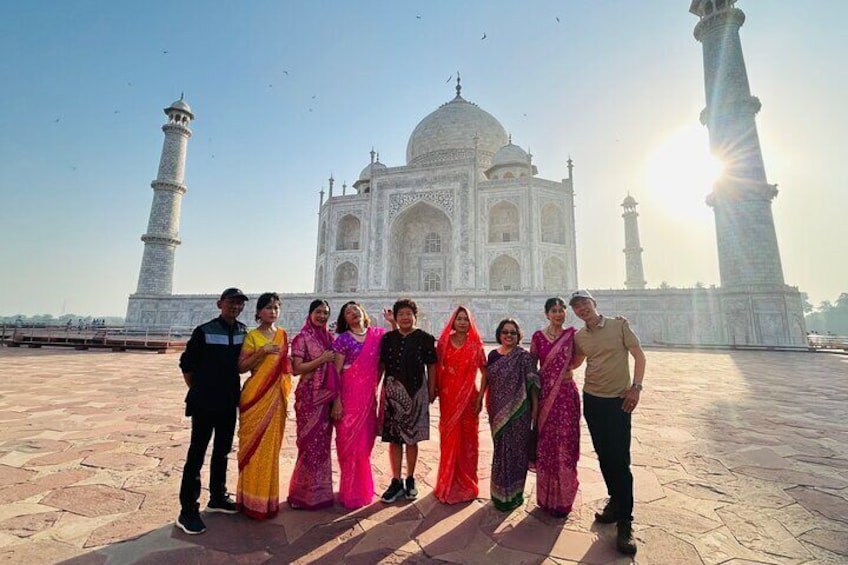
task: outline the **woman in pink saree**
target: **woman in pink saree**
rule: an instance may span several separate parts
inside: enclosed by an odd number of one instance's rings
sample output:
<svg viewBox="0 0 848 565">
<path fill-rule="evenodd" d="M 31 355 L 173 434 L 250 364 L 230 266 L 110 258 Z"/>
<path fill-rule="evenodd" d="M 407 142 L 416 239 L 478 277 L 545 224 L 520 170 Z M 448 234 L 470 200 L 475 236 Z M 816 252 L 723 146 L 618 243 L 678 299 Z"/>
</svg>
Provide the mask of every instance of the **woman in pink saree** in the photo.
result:
<svg viewBox="0 0 848 565">
<path fill-rule="evenodd" d="M 333 406 L 332 415 L 336 423 L 336 446 L 340 470 L 339 501 L 345 508 L 354 509 L 368 505 L 374 500 L 374 484 L 370 459 L 376 436 L 377 408 L 376 394 L 379 378 L 380 343 L 385 330 L 380 327 L 372 327 L 364 308 L 353 300 L 342 306 L 337 322 L 336 330 L 339 335 L 333 345 L 336 356 L 335 366 L 340 378 L 340 398 Z"/>
<path fill-rule="evenodd" d="M 549 298 L 545 304 L 545 311 L 550 325 L 534 333 L 531 343 L 531 353 L 539 358 L 541 387 L 539 412 L 537 421 L 538 439 L 536 468 L 537 478 L 537 505 L 553 516 L 563 518 L 570 513 L 578 489 L 577 464 L 579 457 L 580 421 L 580 401 L 578 391 L 572 377 L 571 365 L 574 354 L 574 327 L 563 328 L 566 316 L 565 301 L 560 298 Z"/>
<path fill-rule="evenodd" d="M 474 500 L 479 493 L 477 472 L 478 458 L 478 416 L 479 410 L 477 382 L 478 371 L 485 371 L 486 362 L 482 339 L 470 313 L 465 307 L 459 306 L 454 311 L 439 338 L 437 345 L 436 389 L 440 404 L 440 461 L 434 495 L 441 503 L 452 504 Z"/>
<path fill-rule="evenodd" d="M 338 395 L 337 377 L 334 363 L 333 338 L 326 326 L 330 311 L 328 302 L 318 299 L 310 304 L 308 317 L 302 329 L 292 342 L 291 350 L 293 373 L 301 376 L 295 391 L 295 403 L 298 455 L 290 482 L 288 500 L 292 508 L 312 510 L 333 506 L 332 470 L 331 465 L 331 442 L 332 426 L 330 418 L 331 405 Z"/>
</svg>

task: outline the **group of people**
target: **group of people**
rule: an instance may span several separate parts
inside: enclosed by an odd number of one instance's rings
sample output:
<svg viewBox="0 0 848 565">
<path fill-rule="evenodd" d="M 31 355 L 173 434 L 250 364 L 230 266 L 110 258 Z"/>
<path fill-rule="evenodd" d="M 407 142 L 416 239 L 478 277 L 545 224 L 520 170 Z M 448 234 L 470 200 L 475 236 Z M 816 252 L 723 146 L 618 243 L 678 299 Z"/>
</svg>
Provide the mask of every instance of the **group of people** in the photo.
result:
<svg viewBox="0 0 848 565">
<path fill-rule="evenodd" d="M 465 306 L 456 307 L 438 338 L 417 327 L 418 307 L 413 300 L 404 297 L 382 313 L 389 330 L 372 323 L 361 303 L 347 301 L 339 311 L 334 334 L 327 327 L 332 312 L 326 300 L 312 300 L 304 325 L 289 345 L 287 333 L 275 325 L 280 313 L 280 297 L 274 293 L 261 294 L 256 303 L 257 328 L 249 332 L 238 319 L 248 298 L 240 289 L 227 288 L 218 302 L 220 316 L 195 329 L 179 362 L 187 385 L 186 414 L 192 418 L 192 433 L 180 490 L 181 512 L 175 524 L 189 535 L 206 531 L 199 512 L 200 470 L 214 432 L 207 512 L 243 513 L 255 519 L 268 519 L 279 513 L 279 461 L 292 375 L 299 376 L 295 397 L 297 457 L 286 502 L 294 509 L 314 510 L 334 505 L 331 446 L 334 429 L 339 469 L 338 502 L 350 510 L 372 504 L 375 490 L 370 457 L 377 435 L 387 444 L 392 479 L 380 498 L 385 504 L 418 497 L 415 478 L 419 442 L 430 439 L 429 405 L 439 399 L 440 460 L 434 495 L 440 502 L 455 505 L 478 497 L 478 415 L 486 405 L 494 444 L 491 475 L 491 498 L 496 509 L 508 511 L 523 505 L 527 470 L 536 470 L 537 505 L 556 518 L 568 517 L 577 493 L 581 402 L 572 371 L 586 360 L 582 406 L 610 498 L 595 518 L 600 523 L 617 523 L 617 548 L 630 556 L 637 551 L 632 532 L 633 487 L 630 466 L 630 416 L 639 402 L 646 358 L 626 319 L 602 317 L 591 294 L 580 289 L 568 299 L 550 298 L 543 307 L 549 324 L 532 335 L 529 351 L 521 346 L 522 330 L 514 318 L 501 319 L 494 336 L 498 346 L 487 354 L 471 311 Z M 226 490 L 227 455 L 232 447 L 238 419 L 238 484 L 235 501 Z M 580 330 L 565 325 L 568 305 L 585 324 Z M 635 359 L 634 377 L 630 378 L 629 355 Z M 239 373 L 251 373 L 241 387 Z"/>
</svg>

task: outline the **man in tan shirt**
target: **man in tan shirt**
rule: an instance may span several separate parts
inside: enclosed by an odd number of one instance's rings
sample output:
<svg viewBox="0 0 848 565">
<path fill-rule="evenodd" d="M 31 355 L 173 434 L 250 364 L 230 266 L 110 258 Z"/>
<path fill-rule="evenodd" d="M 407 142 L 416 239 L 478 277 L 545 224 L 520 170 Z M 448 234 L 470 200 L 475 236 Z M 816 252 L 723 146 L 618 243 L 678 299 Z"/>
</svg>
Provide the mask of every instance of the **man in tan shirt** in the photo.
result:
<svg viewBox="0 0 848 565">
<path fill-rule="evenodd" d="M 610 498 L 603 512 L 594 514 L 596 521 L 606 524 L 617 522 L 617 550 L 628 555 L 635 555 L 637 548 L 632 532 L 633 480 L 630 468 L 631 416 L 639 401 L 645 369 L 646 361 L 638 338 L 624 318 L 607 318 L 598 313 L 595 300 L 587 290 L 578 290 L 571 294 L 569 302 L 574 312 L 586 325 L 575 334 L 575 358 L 577 367 L 585 357 L 587 363 L 583 391 L 583 406 L 584 414 Z M 631 354 L 635 360 L 634 377 L 631 384 L 629 361 Z"/>
</svg>

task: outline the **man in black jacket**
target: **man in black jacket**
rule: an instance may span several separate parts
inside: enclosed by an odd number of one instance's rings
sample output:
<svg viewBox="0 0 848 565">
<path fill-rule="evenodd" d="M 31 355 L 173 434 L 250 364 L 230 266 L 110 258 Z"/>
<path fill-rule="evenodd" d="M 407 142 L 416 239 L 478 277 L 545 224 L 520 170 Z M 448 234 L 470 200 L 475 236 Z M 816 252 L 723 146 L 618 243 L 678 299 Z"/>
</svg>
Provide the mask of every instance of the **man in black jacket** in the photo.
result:
<svg viewBox="0 0 848 565">
<path fill-rule="evenodd" d="M 214 439 L 210 465 L 209 501 L 207 511 L 234 514 L 238 510 L 226 491 L 227 459 L 232 447 L 235 430 L 240 390 L 238 359 L 247 327 L 237 320 L 249 298 L 238 288 L 227 288 L 217 302 L 220 316 L 195 328 L 180 359 L 180 367 L 189 390 L 186 397 L 186 415 L 192 418 L 191 440 L 183 472 L 180 493 L 181 511 L 175 525 L 188 534 L 200 534 L 207 530 L 199 514 L 199 501 L 201 486 L 200 473 L 207 448 L 214 431 Z"/>
</svg>

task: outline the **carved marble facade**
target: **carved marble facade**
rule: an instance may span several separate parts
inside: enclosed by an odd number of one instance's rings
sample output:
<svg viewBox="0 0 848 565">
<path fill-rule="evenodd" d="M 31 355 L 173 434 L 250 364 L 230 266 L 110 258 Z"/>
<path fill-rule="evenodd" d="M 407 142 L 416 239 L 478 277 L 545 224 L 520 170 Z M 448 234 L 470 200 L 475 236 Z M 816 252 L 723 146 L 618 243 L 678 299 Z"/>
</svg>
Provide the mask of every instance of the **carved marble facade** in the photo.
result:
<svg viewBox="0 0 848 565">
<path fill-rule="evenodd" d="M 570 177 L 559 182 L 541 179 L 530 155 L 511 141 L 498 121 L 480 108 L 462 98 L 458 84 L 456 97 L 423 119 L 409 139 L 406 165 L 388 166 L 373 157 L 354 185 L 356 193 L 331 196 L 321 204 L 314 288 L 316 292 L 388 292 L 417 295 L 462 291 L 495 291 L 518 292 L 575 288 L 577 284 L 573 202 L 573 183 Z"/>
</svg>

